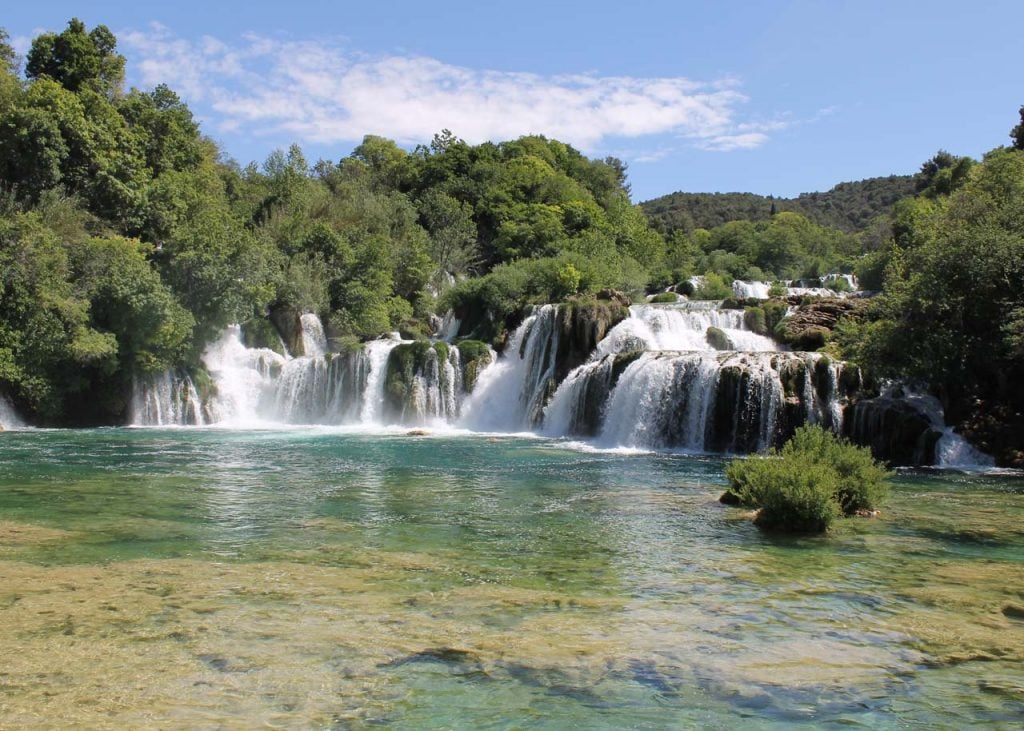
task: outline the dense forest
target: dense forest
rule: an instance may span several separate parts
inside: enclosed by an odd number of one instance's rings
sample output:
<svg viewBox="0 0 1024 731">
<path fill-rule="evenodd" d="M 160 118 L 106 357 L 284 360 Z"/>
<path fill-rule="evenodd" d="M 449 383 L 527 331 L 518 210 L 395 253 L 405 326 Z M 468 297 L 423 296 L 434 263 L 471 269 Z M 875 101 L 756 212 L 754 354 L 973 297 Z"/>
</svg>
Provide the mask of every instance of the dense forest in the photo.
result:
<svg viewBox="0 0 1024 731">
<path fill-rule="evenodd" d="M 72 20 L 62 32 L 40 34 L 23 60 L 0 35 L 0 393 L 36 423 L 58 425 L 123 423 L 132 378 L 174 367 L 197 369 L 204 346 L 229 323 L 243 323 L 252 339 L 287 313 L 319 313 L 335 349 L 397 329 L 406 337 L 428 337 L 438 316 L 451 308 L 489 327 L 480 330 L 500 346 L 503 332 L 526 304 L 618 291 L 633 299 L 706 274 L 711 297 L 732 279 L 774 280 L 854 271 L 866 287 L 883 293 L 836 327 L 823 347 L 880 375 L 916 379 L 941 395 L 954 416 L 991 448 L 1024 449 L 1012 432 L 984 426 L 1019 424 L 1024 406 L 1024 293 L 1024 135 L 1015 127 L 1012 146 L 996 148 L 980 162 L 939 152 L 916 175 L 868 180 L 787 201 L 746 195 L 675 194 L 640 207 L 630 202 L 624 164 L 614 158 L 592 161 L 567 144 L 537 136 L 471 146 L 446 130 L 410 152 L 385 138 L 368 136 L 345 158 L 309 161 L 297 145 L 242 168 L 203 133 L 186 104 L 168 87 L 124 89 L 125 61 L 110 30 Z"/>
<path fill-rule="evenodd" d="M 840 183 L 827 192 L 804 193 L 791 199 L 745 193 L 697 193 L 677 192 L 641 203 L 653 227 L 664 235 L 669 236 L 681 229 L 688 233 L 698 228 L 710 229 L 731 221 L 742 220 L 753 222 L 766 220 L 779 212 L 799 213 L 818 225 L 830 227 L 849 233 L 865 229 L 875 220 L 889 214 L 897 201 L 915 193 L 915 177 L 910 175 L 892 176 Z"/>
</svg>

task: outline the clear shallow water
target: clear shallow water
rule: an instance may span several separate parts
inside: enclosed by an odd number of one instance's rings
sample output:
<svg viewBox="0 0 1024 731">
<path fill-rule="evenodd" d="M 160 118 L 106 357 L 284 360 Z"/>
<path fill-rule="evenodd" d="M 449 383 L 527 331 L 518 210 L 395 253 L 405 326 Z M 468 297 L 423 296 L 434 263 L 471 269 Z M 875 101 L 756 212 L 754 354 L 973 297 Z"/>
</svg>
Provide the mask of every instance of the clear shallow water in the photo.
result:
<svg viewBox="0 0 1024 731">
<path fill-rule="evenodd" d="M 0 446 L 0 725 L 251 727 L 257 724 L 335 728 L 607 728 L 853 726 L 1003 727 L 1024 718 L 1024 479 L 1018 476 L 901 475 L 881 519 L 847 521 L 827 539 L 766 537 L 738 510 L 719 506 L 723 461 L 676 455 L 630 455 L 577 452 L 558 442 L 510 437 L 367 435 L 321 431 L 127 430 L 5 432 Z"/>
</svg>

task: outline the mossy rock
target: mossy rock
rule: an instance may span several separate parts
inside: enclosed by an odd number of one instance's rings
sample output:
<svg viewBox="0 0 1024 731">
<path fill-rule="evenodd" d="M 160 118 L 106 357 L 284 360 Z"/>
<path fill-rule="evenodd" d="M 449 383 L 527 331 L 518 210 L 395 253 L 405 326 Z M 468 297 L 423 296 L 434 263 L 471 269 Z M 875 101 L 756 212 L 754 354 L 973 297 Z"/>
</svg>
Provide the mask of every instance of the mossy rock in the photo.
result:
<svg viewBox="0 0 1024 731">
<path fill-rule="evenodd" d="M 624 371 L 633 363 L 643 355 L 644 351 L 640 350 L 635 350 L 615 354 L 612 369 L 611 386 L 615 385 Z"/>
<path fill-rule="evenodd" d="M 456 346 L 459 350 L 462 373 L 463 390 L 467 393 L 472 392 L 483 369 L 492 363 L 493 358 L 491 349 L 484 342 L 473 340 L 462 340 Z"/>
<path fill-rule="evenodd" d="M 629 316 L 629 308 L 617 301 L 609 301 L 580 298 L 558 305 L 558 326 L 560 330 L 556 358 L 555 383 L 561 382 L 570 371 L 587 361 L 597 345 L 613 327 Z"/>
<path fill-rule="evenodd" d="M 385 408 L 389 415 L 401 415 L 411 393 L 416 373 L 422 371 L 430 352 L 435 346 L 428 341 L 418 341 L 411 343 L 402 343 L 391 350 L 387 363 L 385 387 Z"/>
<path fill-rule="evenodd" d="M 759 335 L 766 335 L 768 331 L 767 328 L 767 322 L 765 312 L 763 308 L 758 306 L 744 308 L 744 324 L 747 329 Z"/>
<path fill-rule="evenodd" d="M 675 303 L 679 301 L 679 296 L 673 292 L 661 292 L 654 295 L 649 301 L 650 303 L 655 304 Z"/>
<path fill-rule="evenodd" d="M 298 309 L 290 305 L 283 305 L 270 308 L 269 315 L 270 321 L 276 329 L 288 353 L 293 356 L 301 356 L 305 355 L 302 336 L 301 313 Z"/>
<path fill-rule="evenodd" d="M 248 348 L 264 348 L 269 349 L 281 355 L 285 355 L 284 343 L 276 327 L 268 318 L 256 317 L 241 323 L 241 338 L 244 345 Z"/>
<path fill-rule="evenodd" d="M 724 331 L 714 326 L 707 328 L 706 335 L 706 340 L 710 346 L 716 350 L 723 351 L 731 350 L 731 344 L 728 337 Z"/>
</svg>

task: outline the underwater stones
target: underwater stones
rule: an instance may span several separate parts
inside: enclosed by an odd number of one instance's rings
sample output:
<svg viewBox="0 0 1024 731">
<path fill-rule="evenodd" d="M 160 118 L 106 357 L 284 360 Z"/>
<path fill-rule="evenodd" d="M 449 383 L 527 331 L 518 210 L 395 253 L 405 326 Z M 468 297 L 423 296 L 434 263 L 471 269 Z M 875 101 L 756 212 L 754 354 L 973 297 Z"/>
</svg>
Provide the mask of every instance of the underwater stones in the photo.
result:
<svg viewBox="0 0 1024 731">
<path fill-rule="evenodd" d="M 1002 614 L 1009 619 L 1020 621 L 1024 621 L 1024 605 L 1008 604 L 1002 608 Z"/>
</svg>

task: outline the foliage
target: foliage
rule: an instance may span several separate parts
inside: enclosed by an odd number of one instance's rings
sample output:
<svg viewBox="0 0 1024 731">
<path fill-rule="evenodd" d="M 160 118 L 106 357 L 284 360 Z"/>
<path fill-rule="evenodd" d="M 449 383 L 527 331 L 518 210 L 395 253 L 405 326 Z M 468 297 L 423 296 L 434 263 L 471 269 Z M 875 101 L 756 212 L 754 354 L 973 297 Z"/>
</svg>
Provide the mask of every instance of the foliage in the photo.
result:
<svg viewBox="0 0 1024 731">
<path fill-rule="evenodd" d="M 703 280 L 690 297 L 697 300 L 721 300 L 726 298 L 732 296 L 732 288 L 721 276 L 709 270 L 703 277 Z"/>
<path fill-rule="evenodd" d="M 825 532 L 837 516 L 877 509 L 888 492 L 888 472 L 872 459 L 869 449 L 849 444 L 817 426 L 805 425 L 797 430 L 781 449 L 763 457 L 752 457 L 731 461 L 726 472 L 730 485 L 729 492 L 739 504 L 759 510 L 757 522 L 766 528 L 795 532 Z"/>
<path fill-rule="evenodd" d="M 732 221 L 758 222 L 767 220 L 780 211 L 801 214 L 816 224 L 849 233 L 861 230 L 876 216 L 888 213 L 895 202 L 914 193 L 914 179 L 910 176 L 890 176 L 838 184 L 828 192 L 803 194 L 793 199 L 776 198 L 747 193 L 675 193 L 648 201 L 641 204 L 653 227 L 669 238 L 678 230 L 688 234 L 698 229 L 712 229 Z"/>
</svg>

